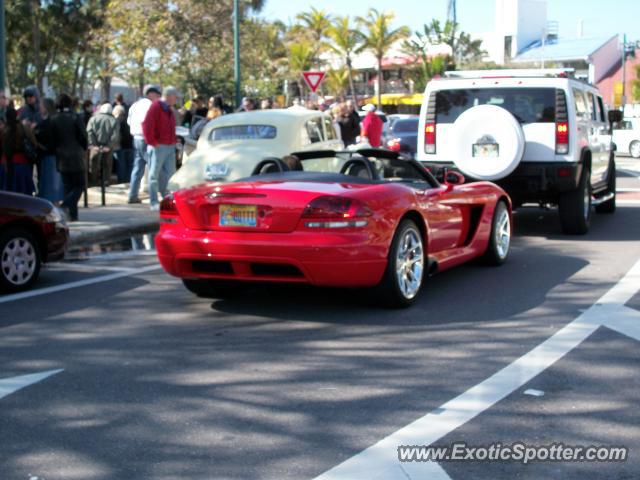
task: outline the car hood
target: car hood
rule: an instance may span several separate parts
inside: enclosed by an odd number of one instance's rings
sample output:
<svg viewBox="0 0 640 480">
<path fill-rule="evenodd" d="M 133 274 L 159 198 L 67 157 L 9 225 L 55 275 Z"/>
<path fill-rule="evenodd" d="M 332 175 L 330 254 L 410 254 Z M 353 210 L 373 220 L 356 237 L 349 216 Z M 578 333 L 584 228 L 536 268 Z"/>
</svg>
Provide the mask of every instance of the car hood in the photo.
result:
<svg viewBox="0 0 640 480">
<path fill-rule="evenodd" d="M 225 164 L 228 169 L 227 177 L 215 179 L 222 182 L 231 182 L 244 177 L 250 176 L 256 165 L 265 158 L 271 156 L 281 157 L 290 153 L 288 149 L 274 142 L 255 144 L 240 144 L 236 142 L 226 142 L 218 144 L 214 147 L 198 148 L 190 154 L 188 159 L 182 166 L 171 178 L 169 182 L 169 190 L 173 191 L 194 186 L 213 179 L 206 178 L 206 169 L 209 164 Z"/>
</svg>

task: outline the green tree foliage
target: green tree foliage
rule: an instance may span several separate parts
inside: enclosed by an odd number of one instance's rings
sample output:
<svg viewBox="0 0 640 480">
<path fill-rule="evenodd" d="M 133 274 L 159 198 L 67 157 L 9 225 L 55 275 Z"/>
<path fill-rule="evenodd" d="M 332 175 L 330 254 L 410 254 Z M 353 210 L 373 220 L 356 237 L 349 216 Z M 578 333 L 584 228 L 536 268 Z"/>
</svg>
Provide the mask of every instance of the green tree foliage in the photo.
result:
<svg viewBox="0 0 640 480">
<path fill-rule="evenodd" d="M 332 24 L 327 31 L 327 35 L 329 39 L 328 45 L 331 50 L 343 58 L 347 71 L 350 93 L 356 103 L 355 91 L 353 79 L 352 56 L 360 53 L 364 48 L 364 37 L 358 30 L 354 29 L 348 16 L 340 16 L 335 18 Z"/>
<path fill-rule="evenodd" d="M 378 86 L 377 103 L 379 108 L 381 105 L 381 98 L 383 82 L 382 65 L 382 59 L 396 42 L 409 36 L 409 29 L 405 26 L 403 26 L 393 29 L 392 24 L 394 18 L 394 14 L 390 12 L 381 12 L 374 8 L 370 8 L 366 16 L 357 18 L 357 21 L 364 30 L 364 47 L 375 55 L 377 62 L 377 82 Z"/>
</svg>

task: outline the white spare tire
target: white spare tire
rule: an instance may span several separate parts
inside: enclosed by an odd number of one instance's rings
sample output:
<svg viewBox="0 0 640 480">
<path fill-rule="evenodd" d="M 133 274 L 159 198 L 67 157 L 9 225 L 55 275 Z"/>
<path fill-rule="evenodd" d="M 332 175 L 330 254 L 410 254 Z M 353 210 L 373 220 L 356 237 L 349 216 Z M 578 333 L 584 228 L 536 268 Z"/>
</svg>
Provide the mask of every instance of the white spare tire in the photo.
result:
<svg viewBox="0 0 640 480">
<path fill-rule="evenodd" d="M 458 169 L 465 175 L 474 179 L 491 181 L 503 178 L 513 172 L 520 162 L 523 156 L 525 145 L 525 137 L 521 126 L 512 114 L 503 108 L 493 105 L 479 105 L 463 112 L 453 124 L 452 146 L 453 160 Z"/>
</svg>

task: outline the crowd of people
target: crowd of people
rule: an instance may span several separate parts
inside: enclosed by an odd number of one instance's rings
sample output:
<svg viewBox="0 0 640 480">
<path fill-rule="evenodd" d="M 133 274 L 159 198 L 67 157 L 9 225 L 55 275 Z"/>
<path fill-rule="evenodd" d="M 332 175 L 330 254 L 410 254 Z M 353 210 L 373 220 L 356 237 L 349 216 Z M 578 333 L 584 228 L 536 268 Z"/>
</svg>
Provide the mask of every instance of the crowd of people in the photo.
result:
<svg viewBox="0 0 640 480">
<path fill-rule="evenodd" d="M 207 100 L 197 97 L 183 107 L 178 106 L 178 91 L 172 87 L 162 88 L 156 85 L 146 85 L 142 97 L 129 107 L 121 94 L 116 95 L 114 103 L 105 101 L 96 106 L 88 100 L 81 103 L 64 93 L 53 99 L 41 98 L 37 88 L 29 87 L 24 90 L 20 109 L 0 91 L 0 189 L 44 198 L 61 207 L 71 222 L 78 219 L 78 204 L 86 185 L 109 184 L 114 173 L 118 183 L 129 183 L 128 203 L 140 203 L 139 192 L 143 177 L 147 171 L 151 210 L 158 210 L 160 199 L 167 194 L 167 184 L 176 167 L 176 125 L 188 126 L 197 135 L 209 121 L 234 111 L 224 101 L 222 95 L 215 95 Z M 326 101 L 322 99 L 305 103 L 295 98 L 290 108 L 305 108 L 325 111 L 330 114 L 346 147 L 363 141 L 374 147 L 381 145 L 382 122 L 371 103 L 362 108 L 367 112 L 362 121 L 353 100 Z M 256 100 L 245 97 L 236 111 L 246 112 L 278 108 L 271 99 Z"/>
</svg>

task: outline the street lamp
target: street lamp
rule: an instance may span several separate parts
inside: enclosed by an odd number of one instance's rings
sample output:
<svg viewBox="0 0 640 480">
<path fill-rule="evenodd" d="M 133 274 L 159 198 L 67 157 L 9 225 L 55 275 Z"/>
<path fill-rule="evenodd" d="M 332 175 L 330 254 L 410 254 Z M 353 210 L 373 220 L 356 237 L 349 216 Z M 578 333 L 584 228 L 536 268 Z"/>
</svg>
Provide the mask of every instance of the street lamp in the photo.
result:
<svg viewBox="0 0 640 480">
<path fill-rule="evenodd" d="M 233 9 L 234 40 L 234 65 L 235 87 L 235 102 L 237 109 L 240 105 L 241 101 L 241 96 L 240 83 L 241 79 L 240 58 L 240 23 L 239 0 L 234 0 Z"/>
</svg>

